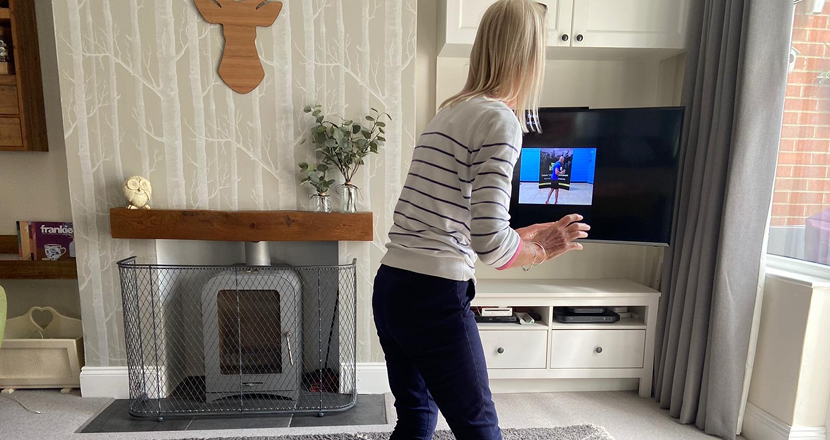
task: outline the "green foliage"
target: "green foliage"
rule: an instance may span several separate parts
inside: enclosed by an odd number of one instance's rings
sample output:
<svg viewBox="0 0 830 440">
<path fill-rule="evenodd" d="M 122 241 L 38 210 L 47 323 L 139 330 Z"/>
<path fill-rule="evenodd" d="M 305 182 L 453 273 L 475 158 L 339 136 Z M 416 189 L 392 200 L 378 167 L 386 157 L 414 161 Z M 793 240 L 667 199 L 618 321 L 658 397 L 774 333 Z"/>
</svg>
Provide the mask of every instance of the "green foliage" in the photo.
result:
<svg viewBox="0 0 830 440">
<path fill-rule="evenodd" d="M 360 167 L 365 164 L 366 157 L 370 154 L 378 154 L 379 150 L 385 143 L 385 120 L 392 119 L 388 113 L 382 113 L 372 107 L 372 113 L 364 117 L 366 125 L 358 121 L 348 120 L 338 117 L 340 123 L 333 122 L 323 115 L 321 105 L 305 106 L 304 112 L 315 118 L 316 123 L 311 132 L 311 139 L 315 147 L 315 151 L 323 157 L 323 166 L 330 165 L 338 169 L 343 176 L 346 182 L 351 182 Z"/>
<path fill-rule="evenodd" d="M 319 164 L 312 168 L 308 163 L 303 162 L 299 164 L 302 176 L 301 183 L 304 184 L 309 184 L 314 187 L 318 194 L 323 194 L 328 192 L 330 188 L 335 182 L 333 179 L 327 180 L 326 175 L 329 168 L 326 164 Z"/>
</svg>

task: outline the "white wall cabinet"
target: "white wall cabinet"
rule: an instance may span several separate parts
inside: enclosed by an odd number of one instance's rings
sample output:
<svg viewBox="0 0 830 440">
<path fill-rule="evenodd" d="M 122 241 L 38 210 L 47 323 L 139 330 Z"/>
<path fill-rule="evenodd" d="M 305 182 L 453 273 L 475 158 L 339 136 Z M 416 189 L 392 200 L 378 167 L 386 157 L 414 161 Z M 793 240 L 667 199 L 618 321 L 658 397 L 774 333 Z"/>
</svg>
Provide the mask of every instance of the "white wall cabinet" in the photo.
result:
<svg viewBox="0 0 830 440">
<path fill-rule="evenodd" d="M 558 51 L 554 54 L 577 57 L 580 48 L 594 48 L 671 50 L 682 51 L 685 47 L 689 0 L 541 0 L 548 8 L 548 49 L 569 49 L 571 53 Z M 487 9 L 496 0 L 441 0 L 439 11 L 439 48 L 442 56 L 467 56 L 474 42 L 480 21 Z M 593 52 L 602 57 L 602 52 Z"/>
<path fill-rule="evenodd" d="M 467 45 L 472 46 L 475 40 L 479 24 L 485 12 L 496 0 L 444 0 L 444 11 L 446 18 L 446 44 L 457 45 Z M 548 46 L 570 46 L 569 37 L 563 40 L 562 36 L 570 34 L 572 21 L 574 0 L 539 0 L 548 6 Z"/>
<path fill-rule="evenodd" d="M 572 40 L 573 47 L 634 48 L 661 49 L 685 49 L 685 43 L 689 0 L 575 0 L 573 5 Z"/>
</svg>

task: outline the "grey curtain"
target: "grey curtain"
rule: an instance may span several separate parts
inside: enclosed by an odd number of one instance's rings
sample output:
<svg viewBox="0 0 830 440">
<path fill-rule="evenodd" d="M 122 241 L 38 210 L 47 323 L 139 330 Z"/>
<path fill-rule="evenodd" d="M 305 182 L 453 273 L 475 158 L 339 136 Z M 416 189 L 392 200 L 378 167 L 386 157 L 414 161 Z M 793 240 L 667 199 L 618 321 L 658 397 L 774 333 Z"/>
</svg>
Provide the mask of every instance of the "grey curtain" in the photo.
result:
<svg viewBox="0 0 830 440">
<path fill-rule="evenodd" d="M 682 423 L 693 424 L 707 433 L 732 440 L 736 435 L 761 259 L 772 193 L 782 119 L 793 12 L 793 0 L 692 0 L 688 52 L 683 98 L 686 109 L 675 223 L 672 232 L 672 246 L 665 254 L 661 289 L 663 293 L 658 315 L 655 361 L 654 393 L 661 406 Z"/>
</svg>

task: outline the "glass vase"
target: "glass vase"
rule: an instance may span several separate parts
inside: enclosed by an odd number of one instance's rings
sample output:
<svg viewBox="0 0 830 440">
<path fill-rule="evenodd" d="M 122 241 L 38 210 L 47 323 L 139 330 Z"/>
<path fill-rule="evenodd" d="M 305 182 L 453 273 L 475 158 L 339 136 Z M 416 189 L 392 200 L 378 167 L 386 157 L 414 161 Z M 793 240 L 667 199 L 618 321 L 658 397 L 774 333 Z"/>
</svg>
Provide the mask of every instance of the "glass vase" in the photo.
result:
<svg viewBox="0 0 830 440">
<path fill-rule="evenodd" d="M 323 213 L 330 213 L 332 212 L 330 196 L 326 193 L 319 193 L 311 196 L 312 200 L 313 211 Z"/>
<path fill-rule="evenodd" d="M 359 188 L 355 185 L 351 184 L 350 182 L 346 182 L 340 189 L 342 199 L 341 202 L 341 212 L 346 213 L 357 213 L 357 201 L 359 193 Z"/>
</svg>

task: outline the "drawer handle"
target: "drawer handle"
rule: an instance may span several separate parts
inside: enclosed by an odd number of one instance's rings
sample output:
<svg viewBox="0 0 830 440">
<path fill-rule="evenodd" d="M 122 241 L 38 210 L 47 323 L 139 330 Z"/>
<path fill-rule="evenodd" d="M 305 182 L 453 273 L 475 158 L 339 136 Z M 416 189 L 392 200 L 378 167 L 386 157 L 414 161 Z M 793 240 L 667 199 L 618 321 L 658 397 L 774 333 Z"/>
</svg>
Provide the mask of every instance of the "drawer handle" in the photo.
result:
<svg viewBox="0 0 830 440">
<path fill-rule="evenodd" d="M 502 347 L 499 347 L 497 350 L 498 354 L 503 354 L 505 351 L 506 350 Z"/>
<path fill-rule="evenodd" d="M 601 346 L 599 346 L 595 348 L 595 352 L 598 354 L 602 353 L 603 349 Z"/>
</svg>

